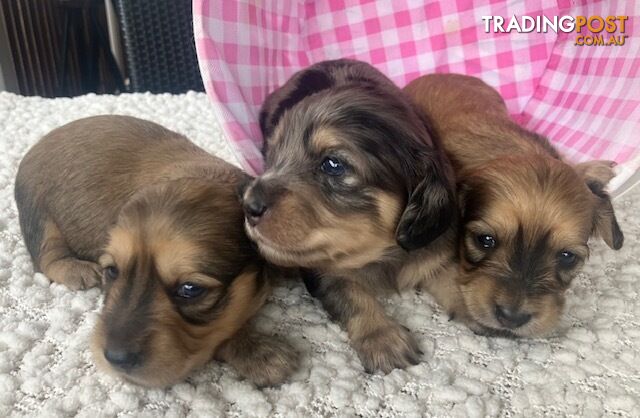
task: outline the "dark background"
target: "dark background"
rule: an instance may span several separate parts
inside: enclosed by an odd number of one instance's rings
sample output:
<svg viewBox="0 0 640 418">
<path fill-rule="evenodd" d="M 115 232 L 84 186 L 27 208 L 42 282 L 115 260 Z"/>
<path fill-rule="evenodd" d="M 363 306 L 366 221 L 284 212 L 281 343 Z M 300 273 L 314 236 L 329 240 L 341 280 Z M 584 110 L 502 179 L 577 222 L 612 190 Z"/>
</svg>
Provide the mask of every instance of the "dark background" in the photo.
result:
<svg viewBox="0 0 640 418">
<path fill-rule="evenodd" d="M 24 95 L 35 95 L 47 97 L 74 96 L 88 93 L 159 92 L 179 93 L 191 90 L 202 91 L 203 87 L 198 67 L 193 36 L 191 0 L 0 0 L 0 88 Z"/>
</svg>

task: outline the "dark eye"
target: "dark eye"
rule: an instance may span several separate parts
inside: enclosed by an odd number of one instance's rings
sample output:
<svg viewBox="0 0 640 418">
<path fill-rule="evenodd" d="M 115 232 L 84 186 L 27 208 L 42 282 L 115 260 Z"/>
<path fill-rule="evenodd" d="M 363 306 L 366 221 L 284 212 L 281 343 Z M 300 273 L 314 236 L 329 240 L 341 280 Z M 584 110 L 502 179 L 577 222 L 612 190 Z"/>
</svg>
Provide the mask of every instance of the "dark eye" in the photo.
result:
<svg viewBox="0 0 640 418">
<path fill-rule="evenodd" d="M 178 297 L 186 299 L 192 299 L 202 295 L 205 292 L 205 288 L 192 283 L 187 282 L 183 284 L 177 289 L 176 294 Z"/>
<path fill-rule="evenodd" d="M 342 176 L 345 172 L 345 165 L 338 159 L 334 157 L 326 157 L 323 161 L 321 165 L 321 170 L 326 174 L 332 176 Z"/>
<path fill-rule="evenodd" d="M 574 253 L 565 250 L 558 253 L 558 261 L 560 266 L 565 268 L 569 268 L 571 267 L 576 263 L 577 259 L 576 255 Z"/>
<path fill-rule="evenodd" d="M 495 239 L 493 236 L 485 234 L 481 234 L 477 236 L 477 240 L 479 244 L 482 248 L 489 249 L 494 248 L 497 244 Z"/>
<path fill-rule="evenodd" d="M 119 274 L 119 269 L 115 266 L 108 266 L 104 268 L 103 273 L 105 279 L 111 281 L 112 281 L 116 280 Z"/>
</svg>

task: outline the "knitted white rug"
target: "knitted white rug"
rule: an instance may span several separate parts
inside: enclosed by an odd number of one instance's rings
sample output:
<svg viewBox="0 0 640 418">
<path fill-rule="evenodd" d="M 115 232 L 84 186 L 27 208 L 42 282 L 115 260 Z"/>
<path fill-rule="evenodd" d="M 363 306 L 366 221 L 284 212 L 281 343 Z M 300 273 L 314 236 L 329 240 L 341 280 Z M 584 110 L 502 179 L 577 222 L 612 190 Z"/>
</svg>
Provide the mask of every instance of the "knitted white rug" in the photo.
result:
<svg viewBox="0 0 640 418">
<path fill-rule="evenodd" d="M 202 147 L 231 161 L 232 153 L 223 141 L 205 94 L 96 96 L 51 100 L 0 93 L 0 416 L 183 416 L 479 416 L 535 416 L 584 415 L 637 416 L 640 412 L 640 257 L 637 239 L 640 234 L 640 187 L 614 202 L 626 242 L 622 250 L 616 253 L 598 241 L 593 243 L 591 258 L 570 292 L 564 323 L 556 338 L 517 341 L 479 337 L 447 319 L 427 295 L 407 294 L 387 302 L 388 312 L 413 331 L 425 352 L 422 364 L 384 376 L 365 374 L 341 329 L 331 322 L 300 283 L 277 289 L 257 320 L 261 329 L 289 339 L 303 355 L 301 369 L 283 387 L 260 390 L 239 379 L 231 368 L 212 362 L 185 382 L 165 390 L 149 390 L 118 381 L 96 370 L 87 344 L 101 304 L 100 290 L 73 292 L 34 273 L 20 233 L 13 195 L 14 178 L 20 160 L 30 146 L 51 129 L 77 118 L 98 114 L 119 113 L 150 119 L 185 134 Z"/>
</svg>

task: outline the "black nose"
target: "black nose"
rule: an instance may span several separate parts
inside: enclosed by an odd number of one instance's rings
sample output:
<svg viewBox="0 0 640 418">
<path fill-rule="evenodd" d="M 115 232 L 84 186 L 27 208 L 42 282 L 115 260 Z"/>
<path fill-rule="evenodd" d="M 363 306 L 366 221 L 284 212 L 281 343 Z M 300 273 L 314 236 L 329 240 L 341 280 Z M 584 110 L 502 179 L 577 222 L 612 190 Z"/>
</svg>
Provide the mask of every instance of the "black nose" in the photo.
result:
<svg viewBox="0 0 640 418">
<path fill-rule="evenodd" d="M 251 217 L 255 217 L 258 218 L 263 215 L 267 208 L 266 204 L 262 200 L 258 198 L 253 198 L 244 202 L 244 209 L 247 215 Z"/>
<path fill-rule="evenodd" d="M 529 322 L 532 316 L 531 314 L 520 312 L 516 309 L 509 308 L 499 305 L 495 305 L 495 314 L 496 318 L 500 324 L 507 328 L 512 329 L 517 328 Z"/>
<path fill-rule="evenodd" d="M 264 214 L 268 208 L 263 188 L 260 183 L 256 183 L 246 191 L 243 201 L 243 208 L 248 221 L 252 225 L 256 225 Z"/>
<path fill-rule="evenodd" d="M 120 349 L 104 349 L 104 356 L 112 365 L 122 369 L 128 370 L 136 367 L 139 363 L 140 357 L 139 353 L 131 352 L 126 350 Z"/>
</svg>

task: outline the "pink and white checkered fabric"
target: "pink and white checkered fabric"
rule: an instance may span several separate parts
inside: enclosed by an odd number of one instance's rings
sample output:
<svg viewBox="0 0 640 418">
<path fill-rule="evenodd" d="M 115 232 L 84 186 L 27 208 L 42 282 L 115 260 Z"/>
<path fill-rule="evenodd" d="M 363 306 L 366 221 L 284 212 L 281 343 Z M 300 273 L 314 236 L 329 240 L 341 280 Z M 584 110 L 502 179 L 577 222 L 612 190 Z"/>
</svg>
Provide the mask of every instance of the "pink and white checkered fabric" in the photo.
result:
<svg viewBox="0 0 640 418">
<path fill-rule="evenodd" d="M 527 127 L 547 136 L 572 160 L 609 159 L 617 161 L 621 168 L 616 184 L 620 184 L 637 172 L 640 165 L 640 89 L 640 34 L 633 30 L 640 25 L 640 2 L 619 0 L 600 1 L 594 0 L 447 0 L 435 1 L 413 0 L 334 0 L 322 1 L 300 0 L 265 1 L 239 0 L 194 0 L 194 27 L 198 57 L 205 87 L 220 117 L 225 132 L 244 168 L 255 174 L 262 171 L 261 145 L 262 139 L 257 120 L 260 106 L 267 94 L 282 84 L 295 72 L 317 61 L 348 57 L 370 62 L 401 87 L 421 75 L 436 72 L 456 72 L 477 76 L 499 90 L 514 118 Z M 490 15 L 508 17 L 514 16 L 628 15 L 624 46 L 575 46 L 576 33 L 485 33 L 482 17 Z"/>
</svg>

